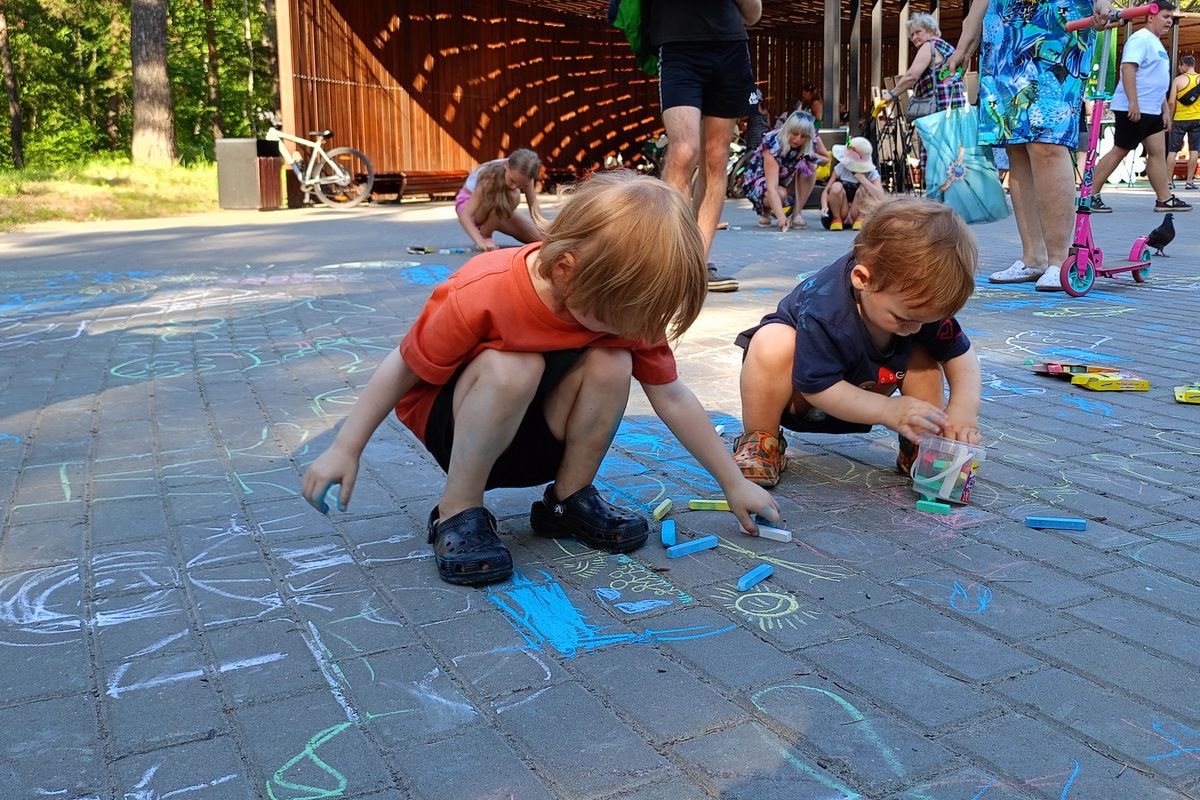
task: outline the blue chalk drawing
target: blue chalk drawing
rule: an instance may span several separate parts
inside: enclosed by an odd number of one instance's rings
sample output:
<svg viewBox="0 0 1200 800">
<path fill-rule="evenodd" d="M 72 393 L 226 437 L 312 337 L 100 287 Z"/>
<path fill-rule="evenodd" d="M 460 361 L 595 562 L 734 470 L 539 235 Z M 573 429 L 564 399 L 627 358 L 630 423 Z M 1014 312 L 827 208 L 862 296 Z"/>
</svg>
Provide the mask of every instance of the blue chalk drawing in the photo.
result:
<svg viewBox="0 0 1200 800">
<path fill-rule="evenodd" d="M 988 781 L 979 791 L 971 800 L 979 800 L 988 789 L 995 784 L 995 780 L 993 779 Z"/>
<path fill-rule="evenodd" d="M 958 579 L 953 580 L 951 585 L 920 579 L 913 578 L 896 581 L 896 585 L 907 586 L 915 584 L 923 584 L 948 590 L 947 604 L 952 608 L 964 614 L 981 614 L 985 612 L 992 598 L 992 593 L 990 589 L 982 584 L 969 583 L 966 588 Z"/>
<path fill-rule="evenodd" d="M 715 627 L 708 625 L 659 630 L 647 629 L 640 633 L 605 633 L 607 627 L 590 623 L 579 608 L 573 604 L 562 587 L 545 572 L 540 570 L 545 582 L 535 583 L 517 570 L 509 582 L 488 588 L 488 599 L 507 616 L 510 623 L 531 648 L 541 652 L 547 644 L 566 658 L 571 658 L 582 652 L 623 644 L 695 639 L 707 637 L 734 630 L 736 626 Z"/>
<path fill-rule="evenodd" d="M 1178 722 L 1172 723 L 1182 731 L 1182 736 L 1196 743 L 1185 746 L 1181 741 L 1179 735 L 1169 732 L 1161 721 L 1155 720 L 1152 725 L 1153 730 L 1175 748 L 1169 752 L 1146 756 L 1146 761 L 1154 761 L 1168 759 L 1189 754 L 1195 755 L 1200 753 L 1200 730 Z"/>
<path fill-rule="evenodd" d="M 1077 396 L 1064 396 L 1062 399 L 1065 404 L 1077 406 L 1081 410 L 1090 413 L 1099 413 L 1107 417 L 1112 417 L 1113 413 L 1111 407 L 1105 404 Z"/>
<path fill-rule="evenodd" d="M 436 285 L 442 283 L 450 277 L 452 271 L 445 265 L 434 264 L 417 267 L 409 268 L 398 271 L 399 276 L 408 283 L 412 285 Z"/>
<path fill-rule="evenodd" d="M 1066 800 L 1069 792 L 1080 770 L 1080 765 L 1077 759 L 1073 759 L 1074 769 L 1064 786 L 1059 800 Z"/>
<path fill-rule="evenodd" d="M 620 601 L 621 591 L 609 587 L 595 588 L 594 592 L 601 601 L 627 614 L 633 615 L 660 607 L 673 605 L 673 601 L 660 599 L 649 599 L 638 601 Z"/>
<path fill-rule="evenodd" d="M 1044 353 L 1040 356 L 1048 361 L 1070 363 L 1114 362 L 1121 361 L 1118 357 L 1109 355 L 1091 350 L 1066 347 L 1068 348 L 1054 348 Z"/>
<path fill-rule="evenodd" d="M 21 442 L 21 436 L 5 433 L 0 433 L 0 444 L 8 444 L 15 445 Z"/>
</svg>

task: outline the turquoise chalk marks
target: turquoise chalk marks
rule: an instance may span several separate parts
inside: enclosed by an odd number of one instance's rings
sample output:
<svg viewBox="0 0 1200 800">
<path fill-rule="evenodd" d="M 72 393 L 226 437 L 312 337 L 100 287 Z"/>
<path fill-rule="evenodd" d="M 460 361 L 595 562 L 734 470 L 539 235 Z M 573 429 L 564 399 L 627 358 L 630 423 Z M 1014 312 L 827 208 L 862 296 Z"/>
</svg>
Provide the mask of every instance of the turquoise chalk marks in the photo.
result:
<svg viewBox="0 0 1200 800">
<path fill-rule="evenodd" d="M 511 581 L 488 588 L 488 599 L 505 614 L 510 622 L 529 647 L 542 652 L 547 644 L 566 658 L 572 658 L 582 652 L 623 644 L 696 639 L 719 634 L 735 629 L 735 624 L 724 627 L 702 626 L 660 630 L 648 629 L 640 633 L 605 633 L 608 627 L 592 624 L 571 601 L 562 587 L 542 570 L 544 582 L 536 583 L 518 571 L 514 571 Z"/>
<path fill-rule="evenodd" d="M 1060 796 L 1060 800 L 1066 800 L 1069 792 L 1079 773 L 1080 767 L 1078 760 L 1073 758 L 1074 769 L 1063 788 L 1062 792 Z"/>
<path fill-rule="evenodd" d="M 923 584 L 948 590 L 947 604 L 952 608 L 964 614 L 981 614 L 985 612 L 992 598 L 992 591 L 985 585 L 974 583 L 970 583 L 965 586 L 957 579 L 953 580 L 951 585 L 922 579 L 912 578 L 897 581 L 896 584 L 905 587 L 916 584 Z"/>
</svg>

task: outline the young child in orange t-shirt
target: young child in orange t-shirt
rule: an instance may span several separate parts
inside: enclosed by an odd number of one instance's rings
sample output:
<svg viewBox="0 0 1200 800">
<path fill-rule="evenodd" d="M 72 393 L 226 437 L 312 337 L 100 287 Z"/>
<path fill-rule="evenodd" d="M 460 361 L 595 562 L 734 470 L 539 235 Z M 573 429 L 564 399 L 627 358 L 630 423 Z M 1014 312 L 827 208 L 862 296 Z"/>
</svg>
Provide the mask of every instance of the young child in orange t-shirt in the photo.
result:
<svg viewBox="0 0 1200 800">
<path fill-rule="evenodd" d="M 303 477 L 303 496 L 324 513 L 326 490 L 340 483 L 339 505 L 344 511 L 353 490 L 361 453 L 374 430 L 393 409 L 447 471 L 445 489 L 429 517 L 428 536 L 441 577 L 452 584 L 485 584 L 509 577 L 513 561 L 497 534 L 497 523 L 482 501 L 487 488 L 549 485 L 531 510 L 531 526 L 536 534 L 557 538 L 571 536 L 592 548 L 629 552 L 643 545 L 650 531 L 646 518 L 607 503 L 592 484 L 625 411 L 632 377 L 640 382 L 653 408 L 691 454 L 714 476 L 743 528 L 756 534 L 753 513 L 778 519 L 778 509 L 768 492 L 744 479 L 694 395 L 680 381 L 666 335 L 678 338 L 699 315 L 708 287 L 704 247 L 690 208 L 680 194 L 658 180 L 625 172 L 595 174 L 571 195 L 547 229 L 544 242 L 478 255 L 437 288 L 402 343 L 377 368 L 329 449 L 312 464 Z"/>
</svg>

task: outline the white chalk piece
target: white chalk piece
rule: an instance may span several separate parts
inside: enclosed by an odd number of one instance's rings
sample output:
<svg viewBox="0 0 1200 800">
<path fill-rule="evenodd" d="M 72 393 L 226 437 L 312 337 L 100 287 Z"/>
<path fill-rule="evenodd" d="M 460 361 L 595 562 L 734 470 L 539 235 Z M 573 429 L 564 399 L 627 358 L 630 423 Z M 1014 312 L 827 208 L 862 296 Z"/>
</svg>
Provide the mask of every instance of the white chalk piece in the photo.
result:
<svg viewBox="0 0 1200 800">
<path fill-rule="evenodd" d="M 662 522 L 660 534 L 661 542 L 664 547 L 671 547 L 677 545 L 676 523 L 672 520 L 666 520 Z"/>
<path fill-rule="evenodd" d="M 738 580 L 737 588 L 739 592 L 744 592 L 767 578 L 773 574 L 773 567 L 769 564 L 762 564 L 742 575 Z"/>
<path fill-rule="evenodd" d="M 717 424 L 714 428 L 715 433 L 719 436 L 723 434 L 725 427 L 723 424 Z"/>
<path fill-rule="evenodd" d="M 788 543 L 792 541 L 792 533 L 786 530 L 760 524 L 758 527 L 758 534 L 760 538 L 781 542 Z"/>
<path fill-rule="evenodd" d="M 705 550 L 717 547 L 719 543 L 718 537 L 714 535 L 709 535 L 669 547 L 667 551 L 668 558 L 676 558 L 685 556 Z"/>
</svg>

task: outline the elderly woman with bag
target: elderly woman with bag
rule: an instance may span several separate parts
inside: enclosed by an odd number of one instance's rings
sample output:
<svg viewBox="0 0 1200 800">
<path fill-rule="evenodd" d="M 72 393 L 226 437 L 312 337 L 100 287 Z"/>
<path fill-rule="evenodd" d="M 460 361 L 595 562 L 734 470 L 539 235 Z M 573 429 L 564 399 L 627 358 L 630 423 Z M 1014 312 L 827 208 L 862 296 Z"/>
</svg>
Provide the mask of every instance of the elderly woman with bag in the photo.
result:
<svg viewBox="0 0 1200 800">
<path fill-rule="evenodd" d="M 917 49 L 909 68 L 897 81 L 893 89 L 882 94 L 889 103 L 911 86 L 914 90 L 907 106 L 906 115 L 911 121 L 942 110 L 967 105 L 966 89 L 961 74 L 956 71 L 939 81 L 938 73 L 954 53 L 956 49 L 941 37 L 941 32 L 936 20 L 930 14 L 920 13 L 912 16 L 906 25 L 910 40 Z M 922 178 L 922 187 L 926 186 L 925 178 L 926 154 L 918 139 L 918 144 Z"/>
</svg>

